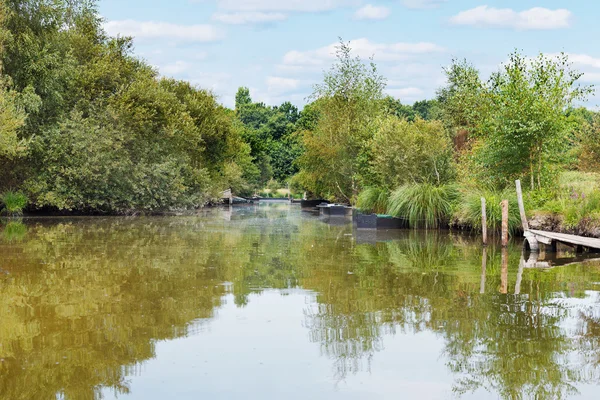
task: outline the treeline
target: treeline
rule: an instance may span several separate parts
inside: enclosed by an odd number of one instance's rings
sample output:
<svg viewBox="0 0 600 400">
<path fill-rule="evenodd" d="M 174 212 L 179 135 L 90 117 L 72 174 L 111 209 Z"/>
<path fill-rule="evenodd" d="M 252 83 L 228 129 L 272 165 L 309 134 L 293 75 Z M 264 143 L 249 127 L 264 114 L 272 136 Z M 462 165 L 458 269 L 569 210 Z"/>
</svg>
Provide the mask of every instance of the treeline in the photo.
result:
<svg viewBox="0 0 600 400">
<path fill-rule="evenodd" d="M 516 179 L 521 179 L 528 188 L 528 208 L 564 216 L 563 221 L 573 229 L 589 218 L 600 220 L 600 199 L 597 176 L 592 174 L 600 165 L 600 116 L 580 106 L 593 89 L 578 83 L 582 75 L 571 68 L 567 56 L 529 59 L 516 52 L 486 81 L 468 61 L 453 61 L 445 71 L 448 80 L 432 100 L 419 101 L 409 106 L 385 94 L 386 82 L 374 63 L 354 57 L 348 45 L 340 41 L 336 62 L 319 83 L 302 111 L 288 101 L 276 107 L 253 101 L 247 88 L 239 88 L 234 111 L 221 106 L 213 93 L 195 87 L 186 82 L 160 77 L 157 71 L 133 54 L 133 38 L 111 37 L 105 33 L 94 0 L 6 0 L 0 10 L 0 207 L 12 214 L 23 208 L 112 213 L 196 208 L 219 199 L 221 191 L 230 188 L 238 195 L 250 196 L 265 188 L 289 187 L 295 193 L 358 205 L 363 210 L 409 217 L 413 225 L 436 226 L 450 223 L 477 227 L 479 198 L 483 195 L 494 205 L 498 197 L 506 197 Z M 496 211 L 491 209 L 491 224 Z"/>
<path fill-rule="evenodd" d="M 9 0 L 2 3 L 0 119 L 0 193 L 17 191 L 26 194 L 33 209 L 43 208 L 89 212 L 127 212 L 131 210 L 156 210 L 199 207 L 218 196 L 226 187 L 243 188 L 248 182 L 259 181 L 259 172 L 254 163 L 250 145 L 244 139 L 244 130 L 231 111 L 221 106 L 211 92 L 196 88 L 186 82 L 160 78 L 156 70 L 132 54 L 132 38 L 110 37 L 102 30 L 102 22 L 94 1 L 40 0 Z"/>
<path fill-rule="evenodd" d="M 488 218 L 494 229 L 499 223 L 500 213 L 498 204 L 503 197 L 511 200 L 511 228 L 517 230 L 520 223 L 514 192 L 514 181 L 519 178 L 528 189 L 526 196 L 527 208 L 547 217 L 542 223 L 562 225 L 563 229 L 589 233 L 600 225 L 600 180 L 596 174 L 600 165 L 600 115 L 580 106 L 593 91 L 592 87 L 580 84 L 581 73 L 573 69 L 566 56 L 528 58 L 516 52 L 486 81 L 468 61 L 454 60 L 445 70 L 447 83 L 437 91 L 436 99 L 428 102 L 418 102 L 412 107 L 404 106 L 385 96 L 386 80 L 378 71 L 375 64 L 353 57 L 347 44 L 341 42 L 338 48 L 337 61 L 315 88 L 311 105 L 320 117 L 314 126 L 302 133 L 304 151 L 298 159 L 299 171 L 292 179 L 295 187 L 309 192 L 314 196 L 358 205 L 365 212 L 386 213 L 408 219 L 413 227 L 434 227 L 450 224 L 472 228 L 478 228 L 481 213 L 480 198 L 485 196 L 490 206 Z"/>
</svg>

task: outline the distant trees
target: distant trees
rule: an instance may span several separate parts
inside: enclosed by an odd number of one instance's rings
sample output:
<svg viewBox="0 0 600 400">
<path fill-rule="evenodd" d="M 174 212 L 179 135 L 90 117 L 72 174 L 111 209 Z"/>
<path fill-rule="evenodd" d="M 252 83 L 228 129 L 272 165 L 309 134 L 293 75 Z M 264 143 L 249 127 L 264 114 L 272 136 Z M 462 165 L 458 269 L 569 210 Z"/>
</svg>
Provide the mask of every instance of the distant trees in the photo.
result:
<svg viewBox="0 0 600 400">
<path fill-rule="evenodd" d="M 243 125 L 244 129 L 243 137 L 250 144 L 252 157 L 256 166 L 261 172 L 259 178 L 254 182 L 257 187 L 263 188 L 272 177 L 282 184 L 298 171 L 295 162 L 301 152 L 299 138 L 294 134 L 297 129 L 296 124 L 302 116 L 297 107 L 286 101 L 279 106 L 270 107 L 260 102 L 253 102 L 248 88 L 240 87 L 236 95 L 236 115 Z"/>
</svg>

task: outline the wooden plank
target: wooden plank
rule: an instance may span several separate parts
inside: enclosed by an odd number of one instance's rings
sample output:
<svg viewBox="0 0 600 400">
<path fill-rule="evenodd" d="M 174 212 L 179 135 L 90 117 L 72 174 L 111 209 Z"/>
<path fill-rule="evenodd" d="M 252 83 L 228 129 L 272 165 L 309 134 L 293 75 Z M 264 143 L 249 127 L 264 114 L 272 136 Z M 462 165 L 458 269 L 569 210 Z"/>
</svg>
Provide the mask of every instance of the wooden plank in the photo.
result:
<svg viewBox="0 0 600 400">
<path fill-rule="evenodd" d="M 577 246 L 581 246 L 596 249 L 600 249 L 600 239 L 591 238 L 568 234 L 549 232 L 546 231 L 530 230 L 531 233 L 535 234 L 539 241 L 544 242 L 542 243 L 548 242 L 548 239 L 555 240 L 560 242 Z"/>
</svg>

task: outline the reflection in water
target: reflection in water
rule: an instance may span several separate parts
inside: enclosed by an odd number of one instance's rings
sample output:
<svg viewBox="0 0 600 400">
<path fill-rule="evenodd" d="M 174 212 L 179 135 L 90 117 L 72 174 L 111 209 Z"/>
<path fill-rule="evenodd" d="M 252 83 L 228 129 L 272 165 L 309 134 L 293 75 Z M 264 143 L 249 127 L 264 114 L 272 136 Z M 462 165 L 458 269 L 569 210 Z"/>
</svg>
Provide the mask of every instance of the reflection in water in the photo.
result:
<svg viewBox="0 0 600 400">
<path fill-rule="evenodd" d="M 7 242 L 11 242 L 20 241 L 24 239 L 27 233 L 27 228 L 25 224 L 19 219 L 9 219 L 11 220 L 0 221 L 0 228 L 2 228 L 2 233 L 3 239 Z"/>
<path fill-rule="evenodd" d="M 600 324 L 599 292 L 595 282 L 600 282 L 600 263 L 594 262 L 544 270 L 528 268 L 519 249 L 481 248 L 478 242 L 445 232 L 403 231 L 379 241 L 377 237 L 357 238 L 350 224 L 332 226 L 285 204 L 210 210 L 198 216 L 153 218 L 97 218 L 28 220 L 26 231 L 18 240 L 4 228 L 0 241 L 0 399 L 98 399 L 102 388 L 110 388 L 119 395 L 129 393 L 128 377 L 142 374 L 140 364 L 156 356 L 156 342 L 202 334 L 218 315 L 226 295 L 232 295 L 236 306 L 242 309 L 265 289 L 301 288 L 313 292 L 301 323 L 310 341 L 320 346 L 322 355 L 333 360 L 335 379 L 342 380 L 359 371 L 370 370 L 374 356 L 385 351 L 385 337 L 430 331 L 443 343 L 443 361 L 455 378 L 454 391 L 460 395 L 484 389 L 504 398 L 557 398 L 575 394 L 580 385 L 598 380 Z M 232 332 L 232 340 L 245 332 Z M 514 283 L 514 293 L 507 293 Z"/>
</svg>

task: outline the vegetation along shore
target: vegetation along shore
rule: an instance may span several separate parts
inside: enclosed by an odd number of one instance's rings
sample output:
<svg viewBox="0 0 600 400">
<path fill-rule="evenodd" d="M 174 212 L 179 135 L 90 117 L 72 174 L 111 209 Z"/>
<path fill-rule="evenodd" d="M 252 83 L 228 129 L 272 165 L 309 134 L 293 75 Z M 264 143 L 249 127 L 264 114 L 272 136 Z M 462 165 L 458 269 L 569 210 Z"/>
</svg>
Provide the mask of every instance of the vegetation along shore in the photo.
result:
<svg viewBox="0 0 600 400">
<path fill-rule="evenodd" d="M 481 222 L 481 196 L 487 200 L 490 229 L 500 228 L 500 200 L 509 199 L 511 230 L 519 230 L 520 220 L 513 186 L 517 178 L 524 183 L 526 207 L 533 227 L 600 237 L 600 114 L 585 107 L 585 101 L 594 89 L 581 83 L 582 74 L 572 68 L 567 55 L 531 57 L 516 51 L 487 79 L 467 60 L 448 60 L 445 85 L 439 88 L 436 98 L 407 105 L 385 94 L 386 78 L 379 73 L 375 61 L 356 58 L 348 44 L 340 39 L 335 63 L 323 76 L 302 110 L 288 101 L 275 107 L 253 101 L 249 88 L 239 88 L 234 109 L 223 107 L 213 93 L 186 82 L 165 78 L 133 52 L 133 38 L 108 36 L 94 2 L 58 0 L 47 7 L 37 7 L 35 0 L 3 2 L 0 11 L 0 208 L 4 215 L 19 215 L 24 212 L 65 212 L 115 214 L 146 213 L 199 208 L 217 201 L 226 188 L 241 197 L 288 188 L 294 193 L 350 204 L 364 211 L 406 217 L 412 227 L 427 228 L 450 227 L 478 230 Z"/>
</svg>

